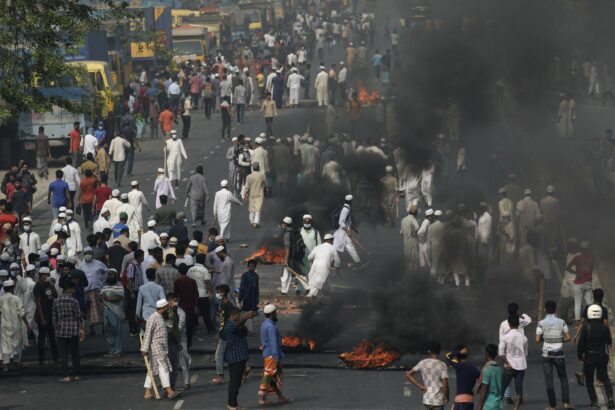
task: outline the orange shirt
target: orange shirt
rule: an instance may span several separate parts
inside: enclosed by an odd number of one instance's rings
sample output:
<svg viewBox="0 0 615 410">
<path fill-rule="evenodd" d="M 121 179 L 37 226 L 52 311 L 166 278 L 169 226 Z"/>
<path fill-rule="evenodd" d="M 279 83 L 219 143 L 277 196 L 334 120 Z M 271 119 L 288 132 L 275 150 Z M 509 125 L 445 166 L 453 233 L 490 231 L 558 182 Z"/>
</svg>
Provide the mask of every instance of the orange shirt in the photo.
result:
<svg viewBox="0 0 615 410">
<path fill-rule="evenodd" d="M 97 179 L 93 177 L 85 177 L 80 180 L 80 203 L 85 204 L 89 204 L 93 203 L 95 190 L 96 190 L 98 183 Z"/>
<path fill-rule="evenodd" d="M 159 117 L 159 121 L 161 124 L 164 132 L 168 132 L 172 131 L 172 126 L 174 118 L 173 113 L 169 110 L 165 110 L 160 113 Z"/>
<path fill-rule="evenodd" d="M 78 152 L 80 147 L 81 138 L 80 133 L 78 130 L 74 129 L 69 133 L 70 139 L 71 137 L 70 148 L 70 152 Z"/>
</svg>

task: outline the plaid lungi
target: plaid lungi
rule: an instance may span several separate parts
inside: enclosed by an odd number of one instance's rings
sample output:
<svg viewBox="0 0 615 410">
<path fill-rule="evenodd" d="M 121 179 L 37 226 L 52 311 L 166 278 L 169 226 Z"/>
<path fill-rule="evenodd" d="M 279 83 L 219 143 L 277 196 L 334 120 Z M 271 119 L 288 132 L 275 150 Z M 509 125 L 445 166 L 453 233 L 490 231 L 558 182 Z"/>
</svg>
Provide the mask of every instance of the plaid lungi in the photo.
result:
<svg viewBox="0 0 615 410">
<path fill-rule="evenodd" d="M 94 290 L 85 293 L 87 308 L 87 314 L 88 320 L 91 325 L 103 323 L 103 305 L 101 297 L 98 291 Z"/>
<path fill-rule="evenodd" d="M 281 364 L 276 362 L 275 358 L 272 356 L 264 357 L 263 376 L 259 388 L 258 395 L 263 398 L 270 394 L 281 392 L 282 384 L 282 378 L 281 380 L 282 373 Z"/>
</svg>

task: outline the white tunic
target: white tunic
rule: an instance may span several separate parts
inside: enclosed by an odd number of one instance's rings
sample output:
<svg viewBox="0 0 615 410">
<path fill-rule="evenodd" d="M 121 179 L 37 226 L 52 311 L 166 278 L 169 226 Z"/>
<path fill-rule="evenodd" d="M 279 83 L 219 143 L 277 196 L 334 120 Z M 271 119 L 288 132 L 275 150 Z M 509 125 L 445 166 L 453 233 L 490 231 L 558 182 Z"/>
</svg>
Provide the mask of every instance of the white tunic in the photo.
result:
<svg viewBox="0 0 615 410">
<path fill-rule="evenodd" d="M 130 240 L 139 242 L 140 225 L 138 223 L 136 212 L 134 207 L 129 203 L 123 203 L 118 210 L 118 215 L 123 212 L 125 212 L 128 218 L 126 224 L 129 229 L 129 236 Z"/>
<path fill-rule="evenodd" d="M 119 215 L 118 211 L 117 211 L 122 204 L 121 200 L 120 200 L 116 198 L 111 198 L 104 202 L 103 207 L 109 210 L 110 214 L 109 222 L 112 226 L 118 223 L 119 221 Z"/>
<path fill-rule="evenodd" d="M 315 87 L 317 95 L 318 105 L 320 106 L 328 104 L 328 75 L 326 71 L 321 71 L 317 76 L 315 82 Z"/>
<path fill-rule="evenodd" d="M 181 173 L 182 157 L 187 160 L 188 158 L 183 144 L 181 140 L 171 138 L 166 141 L 167 157 L 167 170 L 170 180 L 177 180 L 181 179 Z"/>
<path fill-rule="evenodd" d="M 23 329 L 25 326 L 21 318 L 25 313 L 23 305 L 19 297 L 11 293 L 4 293 L 0 298 L 0 353 L 5 354 L 12 355 L 20 352 L 23 346 Z"/>
<path fill-rule="evenodd" d="M 338 222 L 340 227 L 334 232 L 334 245 L 337 251 L 344 252 L 347 242 L 352 239 L 350 239 L 344 228 L 350 230 L 352 223 L 350 216 L 350 208 L 348 204 L 345 204 L 341 210 Z"/>
<path fill-rule="evenodd" d="M 298 104 L 299 100 L 299 96 L 301 87 L 301 83 L 305 78 L 301 75 L 297 73 L 292 73 L 287 80 L 287 86 L 290 90 L 289 95 L 289 102 L 292 106 Z"/>
<path fill-rule="evenodd" d="M 268 151 L 264 148 L 260 146 L 256 147 L 251 154 L 252 160 L 252 164 L 258 163 L 260 168 L 259 173 L 265 173 L 270 171 L 269 163 L 268 158 Z"/>
<path fill-rule="evenodd" d="M 69 236 L 66 240 L 67 253 L 66 257 L 74 256 L 78 253 L 82 252 L 83 248 L 81 235 L 81 231 L 80 224 L 73 220 L 66 225 L 69 231 Z"/>
<path fill-rule="evenodd" d="M 93 233 L 95 234 L 100 232 L 101 233 L 107 228 L 112 229 L 112 226 L 109 221 L 102 216 L 99 216 L 97 220 L 94 222 L 93 227 Z"/>
<path fill-rule="evenodd" d="M 308 276 L 309 284 L 310 288 L 322 289 L 325 282 L 329 275 L 331 265 L 338 268 L 340 264 L 340 259 L 336 249 L 332 244 L 325 242 L 315 247 L 308 257 L 308 259 L 312 264 Z"/>
<path fill-rule="evenodd" d="M 424 219 L 417 233 L 419 241 L 419 263 L 420 267 L 428 267 L 431 265 L 429 257 L 430 252 L 429 249 L 430 242 L 428 236 L 428 229 L 430 225 L 430 221 L 428 219 Z"/>
<path fill-rule="evenodd" d="M 29 232 L 31 233 L 24 232 L 19 236 L 20 240 L 19 248 L 22 249 L 24 258 L 27 261 L 30 253 L 37 253 L 40 249 L 41 246 L 40 237 L 36 232 Z"/>
<path fill-rule="evenodd" d="M 142 214 L 143 204 L 149 209 L 149 205 L 147 200 L 143 192 L 136 189 L 134 189 L 128 193 L 128 200 L 135 210 L 135 216 L 137 220 L 138 226 L 139 224 L 139 229 L 143 227 L 143 221 Z"/>
<path fill-rule="evenodd" d="M 220 228 L 220 234 L 227 239 L 230 237 L 230 227 L 229 227 L 231 216 L 231 210 L 232 202 L 241 205 L 243 204 L 228 190 L 223 188 L 216 192 L 213 207 L 213 212 L 214 218 L 217 218 Z"/>
<path fill-rule="evenodd" d="M 144 252 L 146 258 L 149 254 L 148 250 L 157 247 L 161 247 L 161 244 L 159 236 L 154 230 L 149 230 L 143 234 L 141 238 L 141 243 L 140 247 Z"/>
<path fill-rule="evenodd" d="M 158 209 L 161 205 L 159 198 L 162 194 L 163 195 L 167 196 L 169 201 L 172 201 L 176 199 L 173 187 L 171 182 L 168 178 L 163 175 L 160 175 L 156 178 L 154 186 L 154 190 L 156 197 L 156 209 Z"/>
</svg>

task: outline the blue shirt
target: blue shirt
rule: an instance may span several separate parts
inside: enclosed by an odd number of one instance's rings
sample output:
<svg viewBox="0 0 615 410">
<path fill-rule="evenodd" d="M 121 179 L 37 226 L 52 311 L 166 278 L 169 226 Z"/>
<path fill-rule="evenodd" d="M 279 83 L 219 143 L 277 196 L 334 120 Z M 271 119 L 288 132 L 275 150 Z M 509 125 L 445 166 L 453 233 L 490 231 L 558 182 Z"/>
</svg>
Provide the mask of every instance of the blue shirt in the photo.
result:
<svg viewBox="0 0 615 410">
<path fill-rule="evenodd" d="M 136 315 L 146 321 L 156 310 L 156 302 L 161 299 L 165 299 L 164 291 L 162 287 L 154 282 L 149 282 L 138 287 L 138 295 L 137 300 Z"/>
<path fill-rule="evenodd" d="M 120 236 L 123 229 L 128 229 L 128 226 L 120 223 L 117 223 L 113 228 L 113 238 L 116 238 Z"/>
<path fill-rule="evenodd" d="M 281 358 L 285 357 L 281 350 L 281 338 L 276 324 L 270 318 L 265 318 L 261 326 L 260 332 L 261 346 L 263 347 L 262 358 L 273 356 L 277 363 Z"/>
<path fill-rule="evenodd" d="M 57 179 L 49 184 L 49 190 L 51 193 L 51 204 L 52 208 L 59 208 L 63 206 L 68 206 L 66 198 L 66 194 L 69 189 L 68 184 L 62 180 Z"/>
<path fill-rule="evenodd" d="M 231 364 L 243 361 L 247 361 L 249 357 L 249 352 L 248 345 L 245 333 L 241 328 L 237 326 L 237 323 L 229 319 L 225 322 L 224 331 L 226 340 L 225 359 L 227 363 Z"/>
<path fill-rule="evenodd" d="M 259 277 L 257 273 L 253 271 L 248 271 L 242 274 L 239 295 L 239 301 L 243 302 L 242 311 L 250 312 L 251 311 L 258 312 L 259 296 Z"/>
<path fill-rule="evenodd" d="M 104 128 L 102 129 L 99 128 L 95 130 L 94 135 L 97 139 L 98 143 L 100 143 L 106 136 L 106 131 Z"/>
</svg>

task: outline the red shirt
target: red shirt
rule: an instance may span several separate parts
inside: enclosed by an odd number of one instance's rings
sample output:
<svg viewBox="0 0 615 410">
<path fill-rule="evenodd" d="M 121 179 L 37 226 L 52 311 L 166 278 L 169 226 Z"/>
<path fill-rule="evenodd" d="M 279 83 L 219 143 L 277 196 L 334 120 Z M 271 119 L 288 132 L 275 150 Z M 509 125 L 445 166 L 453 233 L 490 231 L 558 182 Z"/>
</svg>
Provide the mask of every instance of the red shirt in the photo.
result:
<svg viewBox="0 0 615 410">
<path fill-rule="evenodd" d="M 80 180 L 80 203 L 85 204 L 89 204 L 93 203 L 95 191 L 98 183 L 97 179 L 93 177 L 85 177 Z"/>
<path fill-rule="evenodd" d="M 109 199 L 111 197 L 112 191 L 108 186 L 104 186 L 100 185 L 102 186 L 97 187 L 94 192 L 94 195 L 96 195 L 96 212 L 100 212 L 105 201 Z"/>
<path fill-rule="evenodd" d="M 70 139 L 71 137 L 70 148 L 70 152 L 77 152 L 79 151 L 80 145 L 81 140 L 80 131 L 74 129 L 69 133 Z"/>
<path fill-rule="evenodd" d="M 197 283 L 186 275 L 181 275 L 180 278 L 176 279 L 174 283 L 174 291 L 179 298 L 179 307 L 183 309 L 187 313 L 193 313 L 199 302 L 199 299 Z"/>
<path fill-rule="evenodd" d="M 13 214 L 3 213 L 1 214 L 0 215 L 0 241 L 4 241 L 5 240 L 7 236 L 6 232 L 8 229 L 12 229 L 17 223 L 17 219 Z"/>
<path fill-rule="evenodd" d="M 14 194 L 16 189 L 13 183 L 9 182 L 7 182 L 5 188 L 6 186 L 7 195 L 6 193 L 7 198 L 7 202 L 12 202 L 13 194 Z"/>
<path fill-rule="evenodd" d="M 159 121 L 162 125 L 162 129 L 164 132 L 168 132 L 172 131 L 172 126 L 174 118 L 173 113 L 169 110 L 165 110 L 160 113 L 159 117 Z"/>
<path fill-rule="evenodd" d="M 593 255 L 589 252 L 582 252 L 574 257 L 570 262 L 575 268 L 576 273 L 576 277 L 574 281 L 575 284 L 580 284 L 592 281 L 593 263 Z"/>
</svg>

